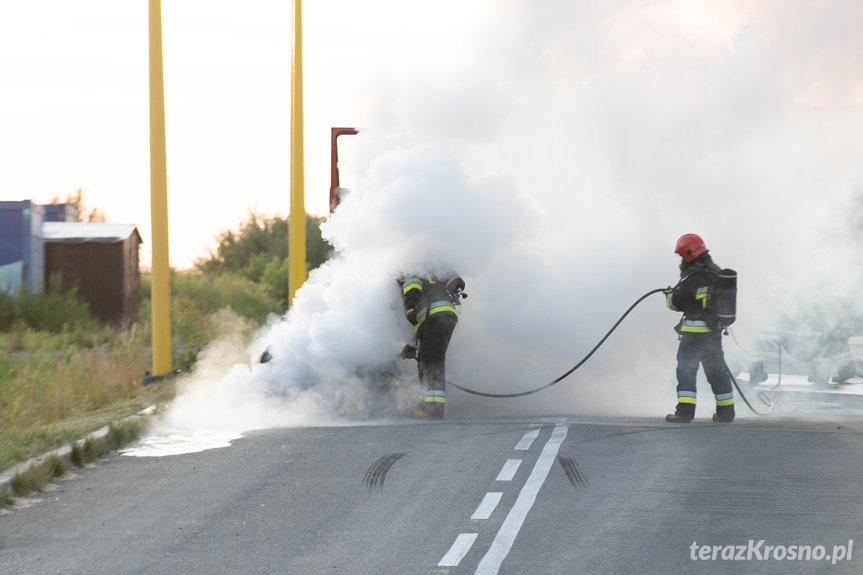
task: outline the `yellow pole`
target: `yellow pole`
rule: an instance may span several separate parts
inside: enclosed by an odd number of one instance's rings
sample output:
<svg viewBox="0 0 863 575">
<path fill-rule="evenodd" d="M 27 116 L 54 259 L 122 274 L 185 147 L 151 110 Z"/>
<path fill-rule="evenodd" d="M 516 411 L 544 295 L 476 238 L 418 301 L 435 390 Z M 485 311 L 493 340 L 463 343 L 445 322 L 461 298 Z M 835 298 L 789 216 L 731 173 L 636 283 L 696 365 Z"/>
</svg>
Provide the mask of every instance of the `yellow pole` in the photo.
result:
<svg viewBox="0 0 863 575">
<path fill-rule="evenodd" d="M 306 278 L 306 223 L 304 197 L 303 100 L 302 69 L 302 41 L 301 0 L 293 0 L 292 75 L 291 130 L 291 188 L 288 249 L 289 269 L 288 306 L 292 306 L 295 293 L 302 285 Z"/>
<path fill-rule="evenodd" d="M 160 0 L 149 0 L 149 38 L 150 134 L 151 222 L 152 232 L 152 286 L 151 290 L 152 312 L 152 376 L 168 374 L 172 369 L 170 309 L 170 268 L 169 264 L 165 118 L 162 49 L 161 14 Z"/>
</svg>

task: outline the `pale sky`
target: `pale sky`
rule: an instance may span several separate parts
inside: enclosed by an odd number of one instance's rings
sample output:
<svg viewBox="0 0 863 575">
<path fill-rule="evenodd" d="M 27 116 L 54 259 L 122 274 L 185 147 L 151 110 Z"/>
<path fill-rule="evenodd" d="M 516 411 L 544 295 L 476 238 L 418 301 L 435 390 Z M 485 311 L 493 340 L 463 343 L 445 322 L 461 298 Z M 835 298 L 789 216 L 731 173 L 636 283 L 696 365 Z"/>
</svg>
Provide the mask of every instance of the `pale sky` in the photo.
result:
<svg viewBox="0 0 863 575">
<path fill-rule="evenodd" d="M 568 215 L 558 234 L 588 229 L 571 221 L 576 216 L 634 231 L 642 226 L 664 243 L 696 228 L 716 241 L 739 242 L 742 253 L 780 237 L 789 250 L 832 234 L 830 241 L 848 243 L 835 233 L 863 188 L 860 136 L 863 86 L 859 56 L 863 51 L 863 5 L 853 0 L 727 1 L 700 0 L 604 1 L 446 0 L 419 3 L 400 0 L 317 0 L 304 2 L 305 198 L 309 213 L 327 214 L 331 126 L 357 127 L 361 135 L 340 138 L 341 183 L 350 189 L 391 184 L 368 172 L 376 160 L 403 149 L 416 162 L 423 146 L 435 146 L 477 182 L 487 177 L 540 211 L 538 218 Z M 35 0 L 0 3 L 0 199 L 45 202 L 83 188 L 85 205 L 100 208 L 111 222 L 136 224 L 143 235 L 142 261 L 150 261 L 147 1 Z M 237 227 L 251 209 L 268 216 L 289 214 L 291 1 L 166 0 L 162 1 L 171 265 L 182 268 L 208 252 L 220 232 Z"/>
<path fill-rule="evenodd" d="M 148 61 L 147 1 L 121 2 L 106 0 L 38 0 L 0 3 L 0 199 L 48 202 L 55 196 L 63 198 L 80 186 L 86 207 L 99 208 L 111 222 L 136 224 L 145 240 L 141 253 L 145 265 L 150 261 Z M 236 229 L 251 209 L 268 216 L 288 216 L 290 192 L 290 103 L 292 2 L 265 0 L 234 2 L 206 0 L 165 0 L 162 4 L 171 265 L 182 268 L 208 252 L 221 230 Z M 346 187 L 356 186 L 377 146 L 395 144 L 400 134 L 376 119 L 390 103 L 377 97 L 393 91 L 406 70 L 421 70 L 445 51 L 457 50 L 456 32 L 470 21 L 472 9 L 452 0 L 420 5 L 390 0 L 366 1 L 318 0 L 303 3 L 305 110 L 305 193 L 307 212 L 327 215 L 330 180 L 330 127 L 359 127 L 364 135 L 340 138 L 341 182 Z"/>
</svg>

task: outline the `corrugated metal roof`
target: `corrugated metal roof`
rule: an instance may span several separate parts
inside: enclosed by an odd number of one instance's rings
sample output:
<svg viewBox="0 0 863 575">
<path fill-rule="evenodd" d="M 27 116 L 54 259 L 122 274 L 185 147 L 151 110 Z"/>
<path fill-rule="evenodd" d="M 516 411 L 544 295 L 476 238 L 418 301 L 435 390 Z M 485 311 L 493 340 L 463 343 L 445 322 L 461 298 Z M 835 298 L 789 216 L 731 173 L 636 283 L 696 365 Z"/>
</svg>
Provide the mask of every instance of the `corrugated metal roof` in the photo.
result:
<svg viewBox="0 0 863 575">
<path fill-rule="evenodd" d="M 42 233 L 45 242 L 64 243 L 82 243 L 86 242 L 113 243 L 124 241 L 133 234 L 137 235 L 140 242 L 140 236 L 134 224 L 122 224 L 99 222 L 44 222 L 42 226 Z"/>
</svg>

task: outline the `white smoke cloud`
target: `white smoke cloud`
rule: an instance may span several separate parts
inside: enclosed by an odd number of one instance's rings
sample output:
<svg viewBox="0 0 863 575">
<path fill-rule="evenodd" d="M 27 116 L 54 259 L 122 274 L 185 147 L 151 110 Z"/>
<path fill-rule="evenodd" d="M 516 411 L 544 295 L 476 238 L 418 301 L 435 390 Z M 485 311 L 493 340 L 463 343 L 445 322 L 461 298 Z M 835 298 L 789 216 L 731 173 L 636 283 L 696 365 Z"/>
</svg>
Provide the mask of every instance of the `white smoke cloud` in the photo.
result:
<svg viewBox="0 0 863 575">
<path fill-rule="evenodd" d="M 690 232 L 701 234 L 718 264 L 739 271 L 737 340 L 747 343 L 776 320 L 779 293 L 787 312 L 811 287 L 811 280 L 830 274 L 841 288 L 859 280 L 863 147 L 856 144 L 863 125 L 863 81 L 856 58 L 863 50 L 863 8 L 853 1 L 805 2 L 532 2 L 514 0 L 486 4 L 451 41 L 461 49 L 411 68 L 373 74 L 345 91 L 361 104 L 360 119 L 375 129 L 361 132 L 351 149 L 368 166 L 363 178 L 323 228 L 340 254 L 311 275 L 284 321 L 263 331 L 248 355 L 268 344 L 275 360 L 236 377 L 296 401 L 311 397 L 331 416 L 371 414 L 376 401 L 389 414 L 405 410 L 418 392 L 412 362 L 392 361 L 411 334 L 403 320 L 394 278 L 404 267 L 423 260 L 447 261 L 465 278 L 469 295 L 448 354 L 447 379 L 484 392 L 516 393 L 550 382 L 582 358 L 639 295 L 677 282 L 676 238 Z M 550 390 L 520 399 L 485 399 L 449 390 L 447 412 L 469 416 L 576 413 L 661 415 L 673 407 L 676 337 L 671 329 L 677 320 L 657 294 L 636 309 L 582 369 Z M 391 390 L 369 390 L 369 370 L 389 365 Z M 746 355 L 726 337 L 726 354 L 741 363 Z"/>
</svg>

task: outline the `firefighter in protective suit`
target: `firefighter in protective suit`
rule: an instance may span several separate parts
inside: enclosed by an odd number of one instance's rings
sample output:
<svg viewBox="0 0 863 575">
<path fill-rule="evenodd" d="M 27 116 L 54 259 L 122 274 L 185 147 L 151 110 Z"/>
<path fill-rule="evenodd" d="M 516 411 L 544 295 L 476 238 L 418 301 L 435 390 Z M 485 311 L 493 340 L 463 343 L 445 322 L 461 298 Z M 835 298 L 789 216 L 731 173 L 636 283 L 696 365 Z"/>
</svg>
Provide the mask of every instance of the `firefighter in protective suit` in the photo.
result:
<svg viewBox="0 0 863 575">
<path fill-rule="evenodd" d="M 709 289 L 720 269 L 713 261 L 702 239 L 696 234 L 686 234 L 678 239 L 675 250 L 682 258 L 680 266 L 680 281 L 675 287 L 665 290 L 667 306 L 672 310 L 683 312 L 682 320 L 675 329 L 679 335 L 679 346 L 677 356 L 677 391 L 678 401 L 675 412 L 666 417 L 667 422 L 690 423 L 694 417 L 696 405 L 696 381 L 699 364 L 703 366 L 705 374 L 715 396 L 716 406 L 713 421 L 731 423 L 734 419 L 734 397 L 731 379 L 727 369 L 722 348 L 721 330 L 708 308 L 709 300 Z"/>
<path fill-rule="evenodd" d="M 465 286 L 464 280 L 452 271 L 444 272 L 424 272 L 401 277 L 397 280 L 402 289 L 405 315 L 414 328 L 416 348 L 407 345 L 401 357 L 410 358 L 415 355 L 420 383 L 425 387 L 423 398 L 413 411 L 414 416 L 420 418 L 440 419 L 444 417 L 446 378 L 445 367 L 446 353 L 458 319 L 458 306 L 461 297 L 468 297 L 463 291 Z"/>
</svg>

